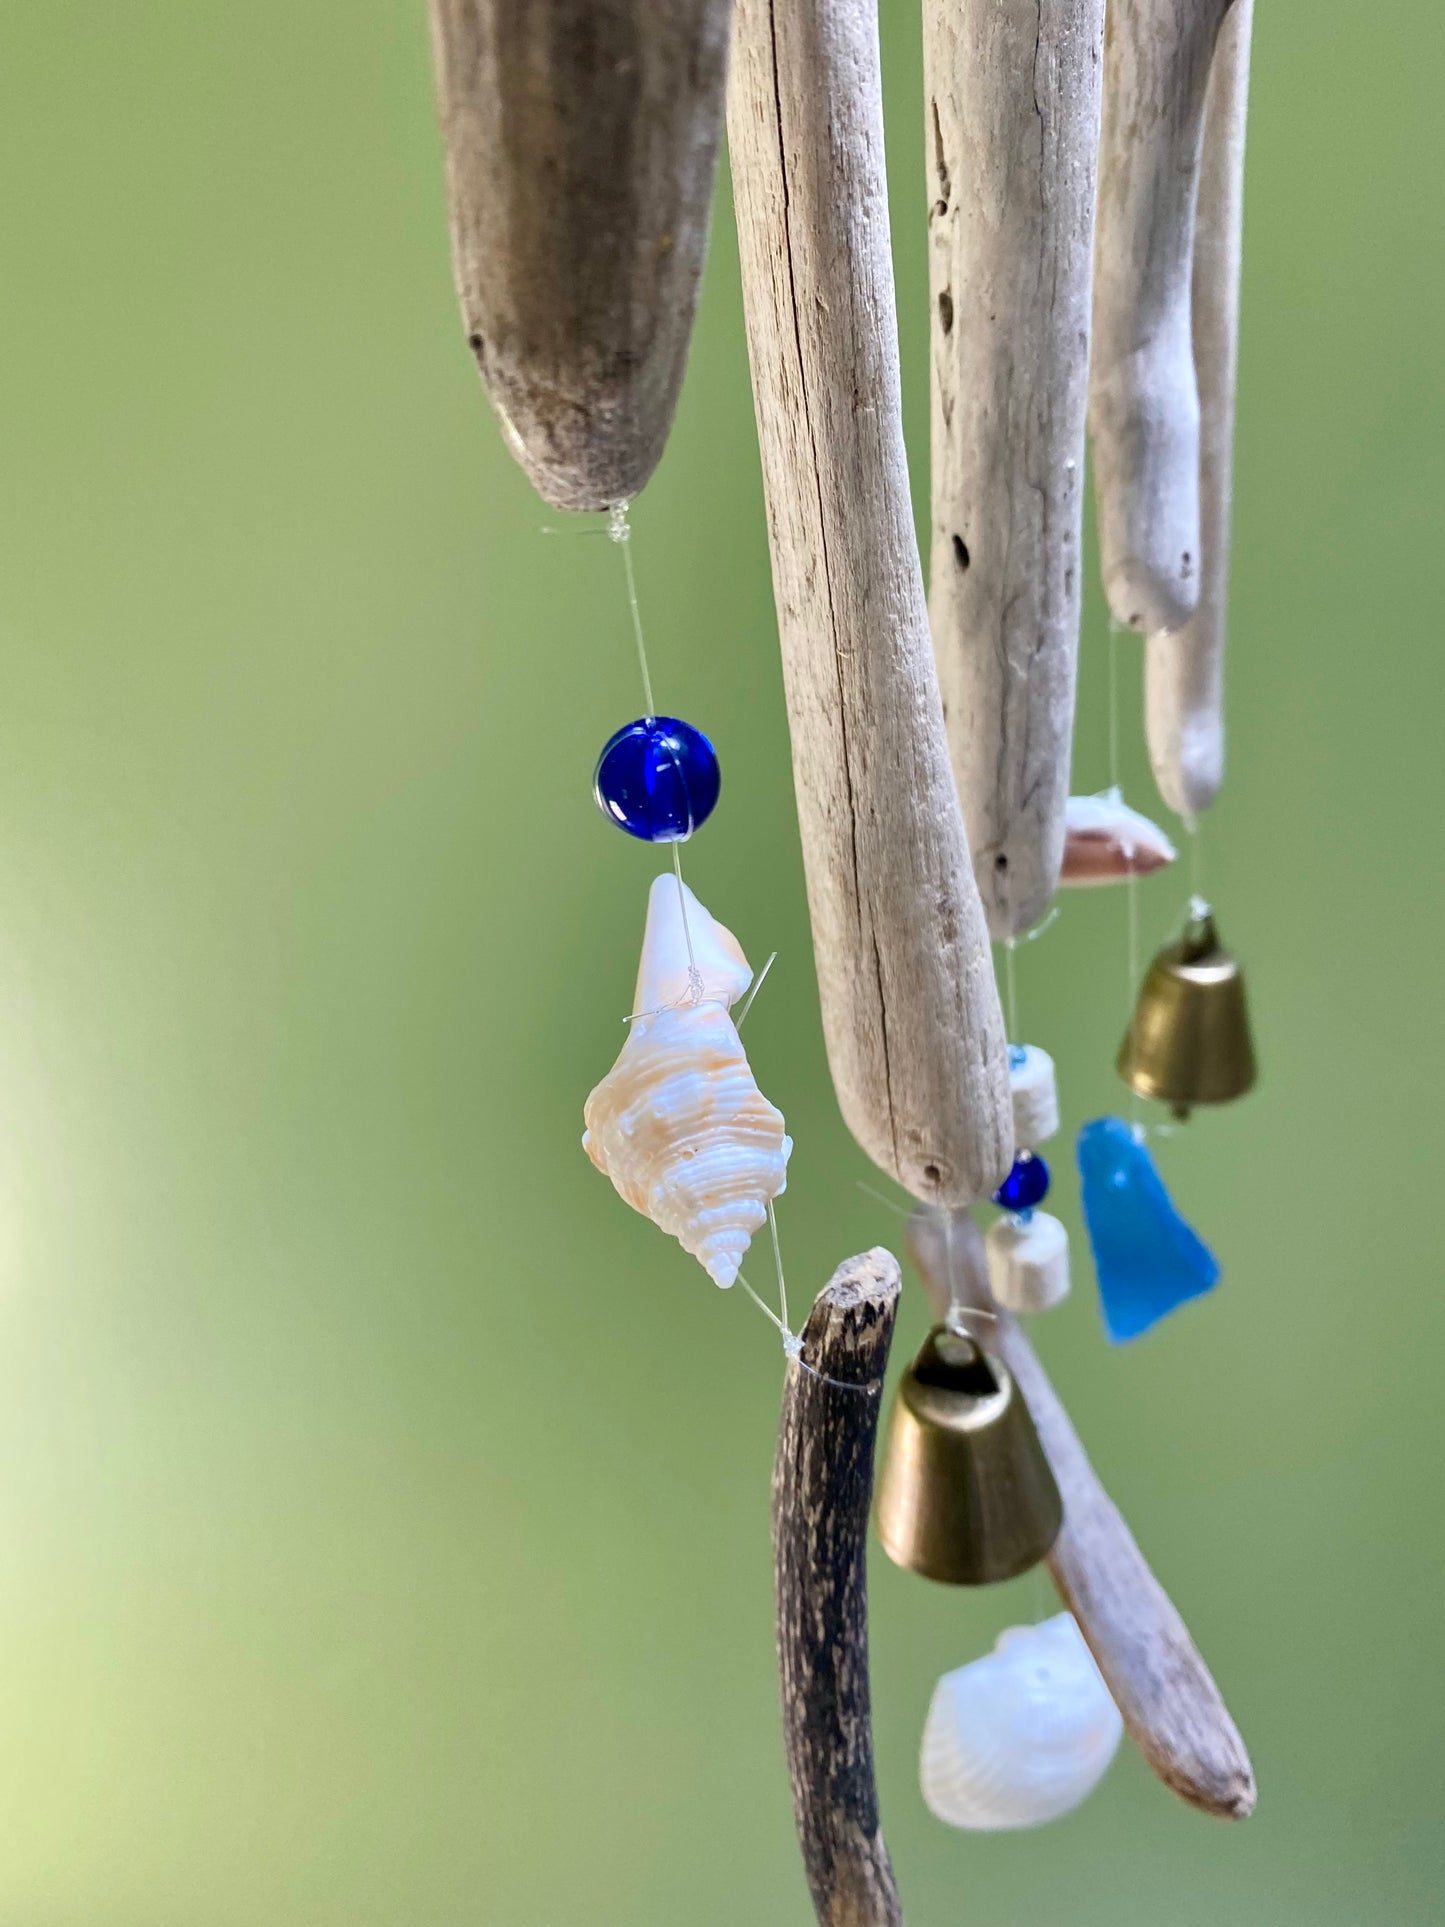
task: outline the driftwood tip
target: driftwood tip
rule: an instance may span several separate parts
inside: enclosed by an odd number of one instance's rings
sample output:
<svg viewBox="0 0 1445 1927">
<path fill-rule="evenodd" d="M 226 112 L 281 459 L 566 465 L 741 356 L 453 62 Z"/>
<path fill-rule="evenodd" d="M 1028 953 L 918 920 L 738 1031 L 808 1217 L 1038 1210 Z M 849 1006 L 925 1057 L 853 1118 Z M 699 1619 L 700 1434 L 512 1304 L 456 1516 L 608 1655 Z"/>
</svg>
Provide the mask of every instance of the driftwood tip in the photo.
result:
<svg viewBox="0 0 1445 1927">
<path fill-rule="evenodd" d="M 1257 1788 L 1252 1768 L 1240 1742 L 1237 1757 L 1221 1770 L 1186 1772 L 1178 1768 L 1168 1769 L 1156 1760 L 1150 1762 L 1167 1786 L 1190 1806 L 1210 1816 L 1228 1820 L 1245 1820 L 1254 1813 L 1257 1802 Z"/>
<path fill-rule="evenodd" d="M 901 1291 L 901 1271 L 898 1260 L 885 1247 L 876 1247 L 843 1261 L 815 1302 L 815 1311 L 824 1307 L 846 1311 L 865 1305 L 882 1309 L 896 1303 Z"/>
</svg>

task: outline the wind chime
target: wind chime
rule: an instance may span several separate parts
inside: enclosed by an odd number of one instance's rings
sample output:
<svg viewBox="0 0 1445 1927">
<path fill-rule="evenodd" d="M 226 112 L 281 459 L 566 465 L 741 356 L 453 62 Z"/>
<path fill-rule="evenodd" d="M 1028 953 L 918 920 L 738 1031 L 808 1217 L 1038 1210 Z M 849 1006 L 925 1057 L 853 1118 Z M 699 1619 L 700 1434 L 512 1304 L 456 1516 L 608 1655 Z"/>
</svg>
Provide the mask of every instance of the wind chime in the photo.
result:
<svg viewBox="0 0 1445 1927">
<path fill-rule="evenodd" d="M 1002 1634 L 993 1652 L 940 1679 L 924 1728 L 920 1782 L 935 1814 L 975 1831 L 1034 1825 L 1071 1810 L 1100 1781 L 1126 1728 L 1167 1783 L 1206 1810 L 1243 1816 L 1255 1800 L 1247 1756 L 1202 1659 L 1100 1486 L 1017 1318 L 1047 1311 L 1070 1290 L 1068 1236 L 1044 1206 L 1061 1109 L 1051 1055 L 1006 1033 L 988 940 L 1012 947 L 1041 924 L 1057 886 L 1124 885 L 1133 947 L 1140 879 L 1176 860 L 1170 839 L 1118 793 L 1070 797 L 1086 413 L 1093 456 L 1105 590 L 1116 625 L 1145 634 L 1146 731 L 1157 786 L 1193 836 L 1222 779 L 1223 658 L 1249 0 L 1108 0 L 1066 0 L 924 0 L 932 321 L 932 568 L 925 604 L 903 451 L 875 16 L 861 0 L 431 0 L 458 282 L 469 341 L 513 452 L 555 506 L 608 511 L 638 617 L 626 509 L 664 447 L 687 355 L 725 95 L 745 303 L 803 853 L 829 1067 L 845 1119 L 867 1154 L 917 1202 L 909 1236 L 940 1315 L 898 1386 L 877 1484 L 876 1533 L 890 1558 L 936 1583 L 993 1585 L 1047 1561 L 1069 1611 Z M 781 1114 L 759 1091 L 738 1033 L 758 984 L 738 943 L 685 886 L 679 851 L 719 801 L 719 761 L 701 731 L 657 712 L 638 622 L 645 713 L 608 739 L 593 787 L 608 820 L 673 857 L 652 883 L 627 1042 L 586 1103 L 584 1149 L 621 1195 L 731 1287 L 761 1226 L 771 1229 L 788 1375 L 774 1499 L 786 1726 L 800 1837 L 820 1920 L 901 1921 L 872 1785 L 861 1537 L 882 1373 L 897 1295 L 884 1252 L 849 1262 L 814 1307 L 815 1356 L 789 1327 L 774 1211 L 792 1149 Z M 1178 1118 L 1243 1094 L 1255 1080 L 1242 978 L 1196 888 L 1180 936 L 1149 965 L 1117 1059 L 1135 1113 L 1087 1121 L 1077 1135 L 1082 1202 L 1108 1337 L 1130 1341 L 1217 1280 L 1216 1261 L 1169 1201 L 1134 1100 L 1163 1103 Z M 837 1453 L 836 1518 L 795 1541 L 798 1488 Z M 989 1198 L 999 1210 L 981 1241 L 972 1210 Z M 818 1733 L 837 1732 L 837 1758 L 819 1759 Z"/>
<path fill-rule="evenodd" d="M 1101 106 L 1086 38 L 1104 10 L 1072 9 L 1075 39 L 1056 46 L 1058 99 L 1080 144 L 1041 194 L 1011 193 L 1001 218 L 978 145 L 1013 153 L 1035 138 L 1038 109 L 1022 14 L 990 35 L 983 4 L 925 12 L 935 198 L 930 209 L 933 349 L 933 553 L 931 614 L 951 750 L 990 931 L 1009 951 L 1041 916 L 1054 887 L 1122 883 L 1127 890 L 1132 977 L 1139 879 L 1175 860 L 1168 837 L 1121 799 L 1115 766 L 1107 793 L 1065 798 L 1079 619 L 1079 448 L 1086 373 L 1105 583 L 1115 624 L 1146 632 L 1148 740 L 1159 789 L 1194 834 L 1222 779 L 1222 678 L 1248 7 L 1200 9 L 1115 0 L 1109 11 Z M 1012 1420 L 1008 1372 L 964 1337 L 950 1392 L 937 1389 L 943 1328 L 901 1385 L 880 1484 L 880 1538 L 893 1559 L 929 1577 L 965 1584 L 1011 1575 L 1046 1556 L 1059 1526 L 1057 1496 L 1040 1477 L 1038 1440 Z M 1038 1823 L 1084 1799 L 1113 1757 L 1107 1688 L 1070 1617 L 1006 1633 L 995 1652 L 940 1680 L 925 1729 L 921 1783 L 939 1817 L 971 1829 Z M 1137 1117 L 1087 1121 L 1076 1144 L 1084 1211 L 1108 1338 L 1130 1341 L 1218 1281 L 1217 1261 L 1173 1206 Z M 1196 894 L 1180 938 L 1160 951 L 1146 973 L 1116 1063 L 1136 1096 L 1166 1103 L 1177 1117 L 1243 1095 L 1256 1079 L 1241 973 Z M 1037 1148 L 1059 1129 L 1053 1065 L 1045 1051 L 1013 1041 L 1009 1057 L 1016 1154 L 985 1241 L 989 1300 L 1009 1313 L 1034 1314 L 1059 1302 L 1070 1289 L 1065 1228 L 1040 1209 L 1051 1179 Z M 934 1515 L 975 1554 L 941 1563 L 918 1521 Z M 966 1530 L 949 1500 L 991 1479 L 996 1506 L 970 1505 Z M 1053 268 L 1053 302 L 1041 322 L 1030 269 Z M 1080 365 L 1060 336 L 1092 326 L 1093 362 Z M 1097 220 L 1088 141 L 1101 116 Z M 1023 389 L 1019 420 L 996 403 L 1011 381 Z M 1158 111 L 1162 95 L 1187 109 L 1179 126 Z M 1031 409 L 1047 424 L 1042 452 L 1028 433 Z M 1110 745 L 1118 740 L 1112 635 Z M 1028 1664 L 1032 1641 L 1049 1643 L 1050 1664 Z M 1094 227 L 1094 249 L 1069 245 Z"/>
</svg>

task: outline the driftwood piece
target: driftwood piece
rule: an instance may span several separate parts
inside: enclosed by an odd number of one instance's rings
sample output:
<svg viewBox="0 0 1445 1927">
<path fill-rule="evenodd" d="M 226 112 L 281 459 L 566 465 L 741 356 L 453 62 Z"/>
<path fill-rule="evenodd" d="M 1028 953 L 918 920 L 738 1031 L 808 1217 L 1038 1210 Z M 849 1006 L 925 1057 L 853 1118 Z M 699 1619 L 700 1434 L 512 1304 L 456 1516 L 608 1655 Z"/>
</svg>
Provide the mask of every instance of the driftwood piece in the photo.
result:
<svg viewBox="0 0 1445 1927">
<path fill-rule="evenodd" d="M 988 1195 L 1009 1168 L 1012 1147 L 1004 1034 L 985 926 L 948 758 L 907 481 L 885 179 L 876 13 L 870 0 L 740 0 L 736 7 L 728 122 L 750 354 L 803 853 L 826 1044 L 842 1113 L 865 1152 L 917 1198 L 963 1204 Z"/>
<path fill-rule="evenodd" d="M 1016 935 L 1043 916 L 1056 886 L 1063 852 L 1083 574 L 1080 555 L 1104 0 L 924 0 L 932 323 L 932 547 L 929 606 L 949 743 L 979 890 L 994 938 Z"/>
<path fill-rule="evenodd" d="M 820 1927 L 901 1927 L 903 1916 L 880 1823 L 873 1764 L 867 1631 L 866 1554 L 875 1444 L 885 1371 L 900 1291 L 899 1264 L 886 1250 L 877 1249 L 844 1262 L 816 1301 L 803 1332 L 803 1360 L 788 1364 L 773 1479 L 773 1533 L 778 1645 L 787 1758 L 805 1870 Z"/>
<path fill-rule="evenodd" d="M 1145 647 L 1146 734 L 1155 781 L 1165 802 L 1191 822 L 1212 804 L 1222 782 L 1224 765 L 1224 658 L 1226 634 L 1246 120 L 1253 0 L 1235 0 L 1217 39 L 1207 95 L 1192 272 L 1193 346 L 1200 407 L 1200 577 L 1198 609 L 1181 630 L 1151 635 Z"/>
<path fill-rule="evenodd" d="M 431 0 L 434 53 L 446 157 L 454 265 L 467 336 L 509 447 L 545 500 L 562 509 L 595 510 L 628 500 L 645 484 L 662 454 L 682 382 L 704 257 L 724 98 L 729 0 Z"/>
<path fill-rule="evenodd" d="M 1093 303 L 1093 355 L 1089 407 L 1104 588 L 1115 620 L 1148 633 L 1177 628 L 1194 613 L 1200 594 L 1199 405 L 1191 340 L 1193 236 L 1205 100 L 1213 45 L 1230 0 L 1110 0 L 1107 24 Z"/>
<path fill-rule="evenodd" d="M 996 1337 L 983 1341 L 997 1347 L 1023 1393 L 1064 1500 L 1064 1524 L 1048 1563 L 1063 1602 L 1072 1610 L 1134 1741 L 1157 1776 L 1188 1803 L 1214 1816 L 1241 1819 L 1252 1813 L 1257 1798 L 1253 1773 L 1242 1739 L 1189 1632 L 1105 1491 L 1030 1341 L 1016 1320 L 998 1308 L 989 1292 L 982 1238 L 970 1215 L 915 1212 L 909 1222 L 908 1247 L 936 1309 L 944 1317 L 952 1300 L 989 1312 L 997 1319 Z"/>
</svg>

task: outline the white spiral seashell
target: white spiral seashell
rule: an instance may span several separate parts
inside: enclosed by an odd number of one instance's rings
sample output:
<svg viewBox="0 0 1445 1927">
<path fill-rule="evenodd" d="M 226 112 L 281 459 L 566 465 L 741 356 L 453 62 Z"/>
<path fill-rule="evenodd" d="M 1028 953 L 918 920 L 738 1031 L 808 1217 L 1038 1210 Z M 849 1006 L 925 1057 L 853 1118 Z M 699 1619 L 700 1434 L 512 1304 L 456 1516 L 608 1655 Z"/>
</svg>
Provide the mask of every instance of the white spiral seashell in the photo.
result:
<svg viewBox="0 0 1445 1927">
<path fill-rule="evenodd" d="M 759 1091 L 728 1008 L 749 984 L 752 975 L 738 943 L 672 875 L 663 874 L 652 884 L 634 1016 L 626 1043 L 613 1069 L 587 1098 L 583 1147 L 627 1202 L 680 1241 L 721 1287 L 733 1284 L 754 1232 L 765 1222 L 768 1202 L 784 1190 L 790 1145 L 782 1115 Z"/>
<path fill-rule="evenodd" d="M 923 1735 L 920 1778 L 924 1799 L 934 1814 L 949 1825 L 970 1830 L 1005 1830 L 1038 1826 L 1072 1811 L 1094 1790 L 1113 1760 L 1123 1730 L 1121 1717 L 1071 1614 L 1064 1612 L 1042 1623 L 1007 1629 L 989 1654 L 943 1676 L 935 1689 Z"/>
</svg>

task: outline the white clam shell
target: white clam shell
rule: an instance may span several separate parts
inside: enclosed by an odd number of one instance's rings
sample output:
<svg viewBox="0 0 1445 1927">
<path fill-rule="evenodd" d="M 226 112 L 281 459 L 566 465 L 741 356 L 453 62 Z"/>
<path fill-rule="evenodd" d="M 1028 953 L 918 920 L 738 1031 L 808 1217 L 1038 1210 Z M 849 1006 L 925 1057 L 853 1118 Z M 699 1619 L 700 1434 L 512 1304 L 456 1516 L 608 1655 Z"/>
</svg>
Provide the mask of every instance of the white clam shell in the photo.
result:
<svg viewBox="0 0 1445 1927">
<path fill-rule="evenodd" d="M 721 1287 L 733 1284 L 753 1234 L 765 1222 L 768 1202 L 784 1190 L 790 1145 L 782 1115 L 759 1091 L 728 1008 L 747 987 L 752 974 L 736 941 L 673 876 L 663 875 L 652 884 L 634 1020 L 617 1063 L 586 1100 L 583 1145 L 595 1165 L 611 1178 L 620 1196 L 679 1241 Z"/>
<path fill-rule="evenodd" d="M 1122 1735 L 1122 1719 L 1071 1614 L 1065 1612 L 1039 1624 L 1005 1630 L 991 1653 L 941 1677 L 934 1692 L 922 1741 L 920 1781 L 924 1798 L 934 1815 L 952 1826 L 976 1831 L 1028 1828 L 1056 1819 L 1077 1807 L 1097 1785 L 1111 1763 Z"/>
</svg>

